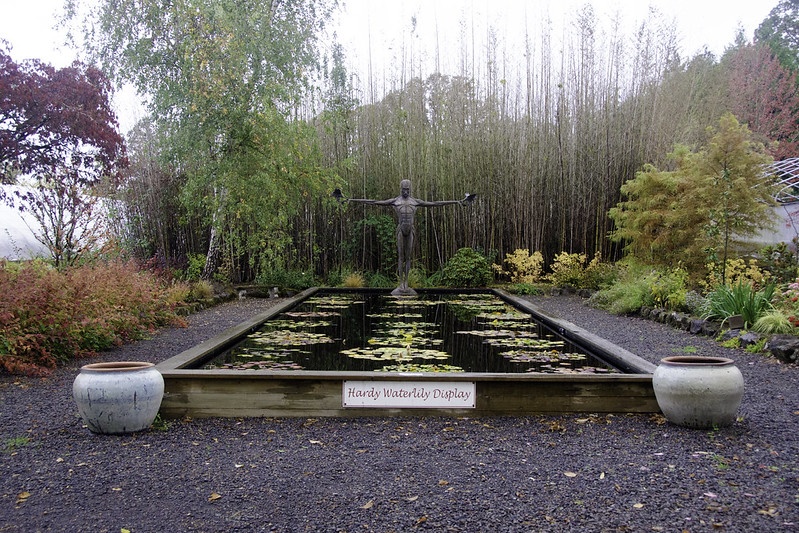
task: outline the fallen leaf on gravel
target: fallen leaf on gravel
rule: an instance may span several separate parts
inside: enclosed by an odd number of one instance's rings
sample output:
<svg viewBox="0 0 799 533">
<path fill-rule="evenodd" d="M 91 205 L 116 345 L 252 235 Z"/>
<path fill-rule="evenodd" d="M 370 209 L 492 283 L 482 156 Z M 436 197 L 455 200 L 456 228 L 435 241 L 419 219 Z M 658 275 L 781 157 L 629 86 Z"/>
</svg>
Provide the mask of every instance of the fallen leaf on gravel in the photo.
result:
<svg viewBox="0 0 799 533">
<path fill-rule="evenodd" d="M 776 507 L 772 505 L 768 505 L 770 506 L 766 509 L 762 509 L 757 511 L 758 513 L 759 514 L 773 517 L 779 515 L 778 511 Z"/>
<path fill-rule="evenodd" d="M 371 500 L 362 506 L 361 505 L 361 509 L 369 509 L 373 507 L 374 505 L 374 500 Z"/>
<path fill-rule="evenodd" d="M 64 459 L 60 457 L 59 456 L 56 460 L 57 464 L 58 463 L 64 462 Z"/>
<path fill-rule="evenodd" d="M 31 495 L 32 494 L 26 491 L 18 494 L 16 502 L 16 504 L 24 503 Z"/>
<path fill-rule="evenodd" d="M 716 498 L 717 496 L 717 494 L 711 492 L 707 492 L 703 494 L 703 495 L 710 498 Z"/>
<path fill-rule="evenodd" d="M 129 529 L 123 528 L 121 528 L 120 533 L 131 533 Z"/>
<path fill-rule="evenodd" d="M 237 468 L 242 468 L 244 465 L 243 464 L 235 463 L 234 462 L 234 467 Z"/>
<path fill-rule="evenodd" d="M 219 494 L 215 492 L 214 492 L 209 496 L 208 501 L 212 502 L 222 498 L 223 497 Z"/>
<path fill-rule="evenodd" d="M 590 419 L 588 418 L 577 418 L 579 419 L 575 419 L 575 423 L 580 424 L 584 424 L 590 421 Z"/>
<path fill-rule="evenodd" d="M 406 498 L 406 501 L 410 502 L 414 502 L 414 501 L 418 500 L 419 496 L 414 496 Z"/>
<path fill-rule="evenodd" d="M 449 482 L 445 480 L 439 480 L 438 485 L 440 486 L 444 486 L 449 485 Z"/>
<path fill-rule="evenodd" d="M 422 515 L 416 522 L 415 525 L 417 526 L 427 521 L 427 517 L 426 515 Z"/>
<path fill-rule="evenodd" d="M 325 444 L 321 441 L 317 440 L 310 440 L 308 441 L 312 444 L 320 445 L 324 445 Z"/>
<path fill-rule="evenodd" d="M 636 509 L 640 509 L 644 507 L 644 504 L 642 503 L 637 503 L 632 506 Z"/>
<path fill-rule="evenodd" d="M 601 472 L 599 478 L 601 480 L 603 480 L 605 477 L 605 473 L 603 472 Z"/>
<path fill-rule="evenodd" d="M 572 472 L 568 471 L 563 473 L 565 474 L 564 475 L 568 477 L 572 478 L 577 476 L 577 473 Z"/>
<path fill-rule="evenodd" d="M 120 487 L 114 487 L 110 490 L 115 491 L 122 491 L 122 488 Z"/>
</svg>

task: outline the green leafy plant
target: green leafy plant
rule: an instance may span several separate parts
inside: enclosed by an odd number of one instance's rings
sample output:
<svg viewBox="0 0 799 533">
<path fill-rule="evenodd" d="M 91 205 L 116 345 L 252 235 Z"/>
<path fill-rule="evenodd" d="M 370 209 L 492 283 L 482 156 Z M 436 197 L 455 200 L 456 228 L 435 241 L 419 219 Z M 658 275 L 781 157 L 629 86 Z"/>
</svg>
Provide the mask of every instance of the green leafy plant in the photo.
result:
<svg viewBox="0 0 799 533">
<path fill-rule="evenodd" d="M 695 354 L 699 351 L 697 347 L 692 345 L 689 345 L 684 347 L 677 349 L 679 348 L 675 348 L 671 351 L 687 354 Z"/>
<path fill-rule="evenodd" d="M 619 315 L 635 313 L 639 312 L 641 307 L 652 305 L 651 291 L 645 278 L 650 268 L 630 260 L 627 260 L 618 264 L 619 275 L 615 282 L 611 285 L 594 293 L 589 301 L 593 305 Z"/>
<path fill-rule="evenodd" d="M 388 288 L 396 285 L 396 279 L 392 279 L 388 277 L 380 272 L 373 272 L 368 277 L 368 286 L 372 288 Z"/>
<path fill-rule="evenodd" d="M 480 287 L 487 286 L 491 281 L 493 276 L 491 270 L 490 263 L 486 257 L 471 248 L 461 248 L 456 253 L 444 266 L 441 279 L 443 285 L 450 287 Z"/>
<path fill-rule="evenodd" d="M 746 352 L 751 353 L 760 353 L 765 351 L 765 346 L 768 341 L 769 340 L 765 337 L 759 340 L 755 343 L 748 345 L 745 349 Z"/>
<path fill-rule="evenodd" d="M 674 269 L 669 269 L 655 270 L 646 277 L 646 281 L 651 295 L 652 300 L 655 306 L 671 310 L 677 310 L 685 307 L 687 290 L 686 286 L 688 279 L 688 274 L 686 270 L 679 267 Z"/>
<path fill-rule="evenodd" d="M 782 242 L 775 245 L 767 246 L 760 250 L 758 255 L 763 268 L 770 273 L 773 280 L 777 283 L 791 283 L 797 278 L 797 258 L 795 253 L 790 249 L 786 243 Z"/>
<path fill-rule="evenodd" d="M 507 287 L 508 291 L 514 294 L 525 295 L 537 295 L 542 293 L 541 289 L 539 286 L 529 283 L 516 283 Z"/>
<path fill-rule="evenodd" d="M 267 287 L 278 287 L 283 289 L 302 290 L 312 287 L 316 284 L 313 274 L 310 270 L 288 270 L 280 268 L 276 268 L 263 272 L 256 278 L 256 284 Z"/>
<path fill-rule="evenodd" d="M 771 284 L 766 285 L 762 290 L 758 291 L 750 283 L 738 282 L 735 286 L 721 285 L 707 296 L 708 303 L 704 318 L 724 321 L 732 316 L 740 315 L 744 322 L 744 327 L 751 327 L 762 316 L 773 309 L 771 302 L 775 291 L 775 286 Z"/>
<path fill-rule="evenodd" d="M 770 334 L 785 334 L 792 333 L 796 331 L 795 327 L 784 313 L 776 308 L 759 317 L 752 326 L 752 330 L 759 333 Z"/>
<path fill-rule="evenodd" d="M 18 449 L 28 445 L 31 439 L 28 437 L 11 437 L 13 438 L 6 439 L 3 450 L 6 453 L 13 453 Z"/>
<path fill-rule="evenodd" d="M 171 424 L 166 420 L 162 417 L 160 413 L 158 413 L 152 424 L 152 429 L 159 431 L 167 431 Z"/>
<path fill-rule="evenodd" d="M 585 268 L 583 272 L 581 283 L 582 288 L 594 290 L 599 290 L 610 286 L 618 279 L 619 271 L 612 263 L 602 262 L 601 258 L 601 254 L 598 250 L 592 259 Z"/>
</svg>

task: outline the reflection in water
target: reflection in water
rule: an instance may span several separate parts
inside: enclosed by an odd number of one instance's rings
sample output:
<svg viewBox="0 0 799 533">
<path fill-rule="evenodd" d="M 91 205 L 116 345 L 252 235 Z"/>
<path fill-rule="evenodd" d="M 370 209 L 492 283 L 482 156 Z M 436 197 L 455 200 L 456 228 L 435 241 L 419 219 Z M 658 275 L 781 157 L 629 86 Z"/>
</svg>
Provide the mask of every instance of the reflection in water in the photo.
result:
<svg viewBox="0 0 799 533">
<path fill-rule="evenodd" d="M 320 293 L 268 322 L 234 347 L 212 360 L 205 368 L 280 370 L 425 372 L 535 373 L 600 373 L 617 372 L 601 361 L 556 337 L 530 315 L 514 308 L 492 294 L 448 294 L 426 293 L 414 298 L 397 298 L 385 293 Z"/>
</svg>

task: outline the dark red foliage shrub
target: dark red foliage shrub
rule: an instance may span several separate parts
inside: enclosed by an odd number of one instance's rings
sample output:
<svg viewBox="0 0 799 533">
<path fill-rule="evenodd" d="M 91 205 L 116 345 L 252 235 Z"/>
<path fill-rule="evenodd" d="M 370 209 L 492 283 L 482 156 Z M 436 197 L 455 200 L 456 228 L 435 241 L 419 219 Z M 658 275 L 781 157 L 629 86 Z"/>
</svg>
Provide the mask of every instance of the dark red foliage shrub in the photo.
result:
<svg viewBox="0 0 799 533">
<path fill-rule="evenodd" d="M 72 268 L 61 272 L 38 261 L 17 265 L 1 262 L 0 267 L 0 290 L 4 296 L 0 301 L 0 370 L 12 373 L 41 374 L 48 372 L 62 362 L 106 349 L 114 345 L 133 340 L 163 325 L 181 323 L 167 302 L 165 289 L 156 277 L 149 273 L 140 271 L 131 263 L 112 262 Z"/>
</svg>

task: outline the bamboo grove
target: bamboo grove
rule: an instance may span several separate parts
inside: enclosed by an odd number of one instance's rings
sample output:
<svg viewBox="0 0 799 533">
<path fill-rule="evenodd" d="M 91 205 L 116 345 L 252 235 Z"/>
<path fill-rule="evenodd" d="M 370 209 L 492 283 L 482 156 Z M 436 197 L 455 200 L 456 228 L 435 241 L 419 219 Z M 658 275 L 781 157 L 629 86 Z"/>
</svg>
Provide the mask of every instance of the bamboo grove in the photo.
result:
<svg viewBox="0 0 799 533">
<path fill-rule="evenodd" d="M 140 255 L 159 255 L 179 262 L 192 254 L 207 254 L 212 233 L 221 243 L 215 267 L 223 266 L 231 281 L 251 280 L 267 269 L 309 271 L 320 277 L 345 270 L 394 272 L 394 213 L 384 208 L 336 202 L 329 194 L 338 186 L 347 197 L 383 199 L 397 196 L 401 179 L 411 179 L 414 196 L 428 200 L 461 199 L 467 193 L 478 194 L 473 205 L 423 209 L 417 215 L 418 247 L 415 264 L 428 273 L 435 272 L 461 247 L 473 247 L 497 262 L 517 248 L 541 251 L 548 260 L 563 250 L 617 259 L 622 251 L 607 238 L 613 227 L 607 212 L 620 201 L 620 187 L 647 163 L 668 166 L 667 156 L 677 143 L 697 148 L 706 140 L 704 132 L 728 111 L 750 125 L 768 111 L 747 109 L 756 94 L 774 109 L 778 85 L 772 77 L 758 87 L 742 87 L 741 79 L 756 80 L 751 61 L 742 61 L 760 49 L 740 35 L 720 59 L 707 52 L 681 59 L 675 31 L 654 11 L 634 32 L 624 33 L 612 21 L 609 28 L 588 5 L 574 14 L 562 36 L 543 21 L 513 44 L 487 24 L 476 38 L 473 31 L 462 31 L 460 42 L 422 54 L 409 26 L 408 38 L 389 67 L 357 76 L 335 40 L 316 50 L 320 69 L 301 96 L 273 102 L 268 120 L 243 120 L 256 124 L 242 133 L 240 123 L 226 122 L 228 140 L 218 153 L 235 153 L 235 157 L 202 172 L 215 176 L 227 171 L 233 178 L 191 185 L 190 175 L 203 165 L 186 166 L 171 150 L 169 164 L 149 153 L 163 149 L 164 125 L 175 111 L 170 107 L 151 134 L 140 128 L 130 143 L 132 171 L 122 202 L 127 204 L 130 237 L 138 243 Z M 427 70 L 428 57 L 446 58 L 446 68 Z M 206 204 L 196 198 L 217 198 L 223 186 L 227 203 Z M 754 131 L 765 142 L 775 140 L 768 131 Z M 247 186 L 240 184 L 253 176 L 272 172 Z M 218 142 L 223 133 L 214 132 L 205 138 Z M 261 190 L 268 199 L 254 200 Z"/>
</svg>

